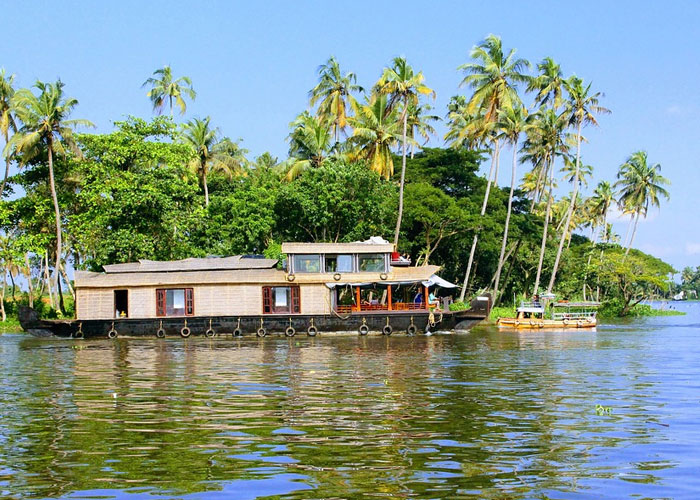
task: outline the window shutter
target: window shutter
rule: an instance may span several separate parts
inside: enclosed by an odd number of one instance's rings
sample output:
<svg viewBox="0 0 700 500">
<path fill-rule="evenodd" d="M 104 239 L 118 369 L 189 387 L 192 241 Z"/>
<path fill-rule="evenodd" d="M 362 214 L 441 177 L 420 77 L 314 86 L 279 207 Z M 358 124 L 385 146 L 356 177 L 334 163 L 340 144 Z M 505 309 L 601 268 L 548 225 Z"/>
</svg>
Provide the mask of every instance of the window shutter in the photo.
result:
<svg viewBox="0 0 700 500">
<path fill-rule="evenodd" d="M 185 291 L 185 314 L 188 316 L 194 315 L 194 308 L 193 289 L 188 287 Z"/>
<path fill-rule="evenodd" d="M 271 313 L 271 287 L 263 287 L 263 313 Z"/>
<path fill-rule="evenodd" d="M 300 313 L 300 288 L 297 286 L 291 286 L 291 296 L 292 308 L 291 312 L 296 314 Z"/>
<path fill-rule="evenodd" d="M 156 316 L 165 316 L 166 312 L 166 291 L 163 289 L 156 289 Z"/>
</svg>

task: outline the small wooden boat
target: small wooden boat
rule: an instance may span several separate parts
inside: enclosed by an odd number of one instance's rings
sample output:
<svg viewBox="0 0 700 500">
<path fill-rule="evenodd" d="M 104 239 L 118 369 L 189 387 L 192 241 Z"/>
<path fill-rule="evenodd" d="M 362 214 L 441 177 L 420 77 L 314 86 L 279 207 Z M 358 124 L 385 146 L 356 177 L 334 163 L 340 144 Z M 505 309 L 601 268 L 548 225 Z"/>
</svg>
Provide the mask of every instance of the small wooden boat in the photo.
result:
<svg viewBox="0 0 700 500">
<path fill-rule="evenodd" d="M 512 329 L 589 329 L 597 327 L 597 308 L 601 305 L 596 302 L 580 302 L 554 301 L 554 296 L 550 295 L 531 302 L 522 302 L 516 311 L 516 318 L 498 318 L 496 323 L 499 328 Z"/>
</svg>

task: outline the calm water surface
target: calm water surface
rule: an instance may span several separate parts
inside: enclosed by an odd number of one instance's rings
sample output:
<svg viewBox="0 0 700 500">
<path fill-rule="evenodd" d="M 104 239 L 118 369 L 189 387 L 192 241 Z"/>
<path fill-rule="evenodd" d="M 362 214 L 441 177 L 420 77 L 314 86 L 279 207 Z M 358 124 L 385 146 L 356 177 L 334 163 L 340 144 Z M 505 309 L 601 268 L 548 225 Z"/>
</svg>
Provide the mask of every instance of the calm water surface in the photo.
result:
<svg viewBox="0 0 700 500">
<path fill-rule="evenodd" d="M 599 327 L 597 332 L 502 333 L 486 327 L 461 335 L 274 339 L 63 341 L 31 339 L 21 335 L 0 335 L 0 498 L 285 498 L 684 498 L 700 498 L 700 304 L 688 303 L 674 306 L 688 310 L 688 316 L 656 318 Z M 596 414 L 596 404 L 611 408 L 611 414 Z"/>
</svg>

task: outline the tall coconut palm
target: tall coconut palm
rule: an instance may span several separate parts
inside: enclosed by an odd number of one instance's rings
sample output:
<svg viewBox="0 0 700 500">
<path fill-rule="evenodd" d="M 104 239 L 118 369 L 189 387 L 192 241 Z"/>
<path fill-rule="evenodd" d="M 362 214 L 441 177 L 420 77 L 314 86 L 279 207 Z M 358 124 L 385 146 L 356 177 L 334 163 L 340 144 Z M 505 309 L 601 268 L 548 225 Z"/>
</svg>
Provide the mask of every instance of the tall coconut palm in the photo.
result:
<svg viewBox="0 0 700 500">
<path fill-rule="evenodd" d="M 417 138 L 420 137 L 424 140 L 422 145 L 424 146 L 429 141 L 430 137 L 436 133 L 435 129 L 430 123 L 440 121 L 440 116 L 428 114 L 433 107 L 426 103 L 421 105 L 413 105 L 409 106 L 407 122 L 408 127 L 407 132 L 408 139 L 411 144 L 411 158 L 414 158 L 415 147 L 418 143 Z"/>
<path fill-rule="evenodd" d="M 527 87 L 527 92 L 535 92 L 535 97 L 534 101 L 535 105 L 542 106 L 550 105 L 556 111 L 563 105 L 564 99 L 564 78 L 560 66 L 550 57 L 545 57 L 537 66 L 539 74 L 529 79 Z"/>
<path fill-rule="evenodd" d="M 23 161 L 36 156 L 42 148 L 47 152 L 49 180 L 49 185 L 54 208 L 56 235 L 56 256 L 55 279 L 57 288 L 60 273 L 62 250 L 62 234 L 60 210 L 57 195 L 53 164 L 54 153 L 65 153 L 66 146 L 77 155 L 81 155 L 73 136 L 73 129 L 77 126 L 94 126 L 90 121 L 82 119 L 67 119 L 78 103 L 77 99 L 64 96 L 64 85 L 60 80 L 54 83 L 36 82 L 34 86 L 39 92 L 38 96 L 28 89 L 16 90 L 12 102 L 17 117 L 22 124 L 8 145 L 15 152 L 23 157 Z"/>
<path fill-rule="evenodd" d="M 499 118 L 496 127 L 503 140 L 511 145 L 513 151 L 511 180 L 507 211 L 499 259 L 495 276 L 494 293 L 494 301 L 498 300 L 500 277 L 505 259 L 505 253 L 509 229 L 510 220 L 512 209 L 512 204 L 517 174 L 517 160 L 518 144 L 521 134 L 526 130 L 528 123 L 528 117 L 527 112 L 522 105 L 517 104 L 513 107 L 508 107 L 499 111 Z"/>
<path fill-rule="evenodd" d="M 535 114 L 528 128 L 528 137 L 524 146 L 525 151 L 536 148 L 541 155 L 543 164 L 537 178 L 538 185 L 543 187 L 547 178 L 547 187 L 539 192 L 547 192 L 547 199 L 544 224 L 537 270 L 533 293 L 538 293 L 544 260 L 549 226 L 551 220 L 555 183 L 553 174 L 557 157 L 564 156 L 568 150 L 566 135 L 567 122 L 564 116 L 558 114 L 551 108 L 542 108 Z"/>
<path fill-rule="evenodd" d="M 385 69 L 376 85 L 377 93 L 389 96 L 388 109 L 393 110 L 397 105 L 401 104 L 401 111 L 400 120 L 402 124 L 402 165 L 399 189 L 399 207 L 393 245 L 397 246 L 399 237 L 403 213 L 403 197 L 405 178 L 407 147 L 407 135 L 409 108 L 411 105 L 418 106 L 420 95 L 430 95 L 435 99 L 435 92 L 424 84 L 424 77 L 422 72 L 416 73 L 403 57 L 395 57 L 391 66 Z"/>
<path fill-rule="evenodd" d="M 336 147 L 333 138 L 331 123 L 321 117 L 312 116 L 308 111 L 303 111 L 290 125 L 292 131 L 288 138 L 290 142 L 289 159 L 280 165 L 286 172 L 286 179 L 290 181 L 299 176 L 304 171 L 310 168 L 321 166 L 329 155 L 333 152 Z"/>
<path fill-rule="evenodd" d="M 211 117 L 201 119 L 196 118 L 183 125 L 182 142 L 191 147 L 195 154 L 189 165 L 202 181 L 205 197 L 205 205 L 209 206 L 209 194 L 207 180 L 209 172 L 220 171 L 230 176 L 244 174 L 245 150 L 240 148 L 238 144 L 225 137 L 221 138 L 219 129 L 210 127 Z"/>
<path fill-rule="evenodd" d="M 191 100 L 195 100 L 196 96 L 196 92 L 192 87 L 192 81 L 186 75 L 173 80 L 171 66 L 167 65 L 162 68 L 158 69 L 153 72 L 154 76 L 147 79 L 141 87 L 149 86 L 151 87 L 147 94 L 152 103 L 154 112 L 161 114 L 167 102 L 169 106 L 171 119 L 173 116 L 173 107 L 175 103 L 180 109 L 180 114 L 184 114 L 187 108 L 183 95 L 188 96 Z"/>
<path fill-rule="evenodd" d="M 567 182 L 573 184 L 576 176 L 576 166 L 575 159 L 568 155 L 564 155 L 564 163 L 560 171 L 563 174 L 562 179 Z M 589 180 L 593 177 L 593 173 L 594 169 L 593 166 L 580 163 L 578 170 L 578 179 L 579 189 L 584 187 L 587 188 Z"/>
<path fill-rule="evenodd" d="M 621 167 L 617 176 L 619 180 L 615 183 L 615 187 L 619 189 L 620 204 L 630 208 L 633 213 L 633 226 L 632 235 L 627 245 L 625 256 L 628 254 L 634 239 L 639 218 L 647 215 L 650 206 L 660 207 L 660 196 L 669 199 L 669 193 L 664 187 L 671 183 L 660 174 L 661 165 L 657 163 L 652 165 L 648 163 L 648 157 L 646 151 L 637 151 L 631 155 Z"/>
<path fill-rule="evenodd" d="M 576 165 L 573 179 L 574 189 L 566 218 L 566 222 L 557 252 L 547 292 L 551 293 L 554 285 L 565 241 L 567 240 L 567 231 L 570 227 L 578 192 L 579 185 L 580 154 L 582 135 L 582 127 L 589 124 L 597 126 L 596 114 L 610 113 L 610 111 L 599 104 L 602 95 L 600 92 L 592 93 L 591 84 L 585 85 L 582 79 L 573 76 L 565 81 L 565 88 L 568 94 L 568 99 L 564 113 L 567 118 L 569 125 L 576 128 Z"/>
<path fill-rule="evenodd" d="M 367 161 L 371 169 L 386 179 L 390 178 L 394 172 L 394 166 L 392 156 L 392 149 L 398 144 L 401 137 L 401 124 L 396 110 L 388 108 L 388 99 L 386 95 L 379 95 L 362 105 L 358 106 L 356 115 L 349 120 L 353 128 L 353 134 L 348 143 L 352 149 L 351 155 L 352 159 L 363 159 Z"/>
<path fill-rule="evenodd" d="M 0 70 L 0 133 L 2 133 L 6 147 L 9 143 L 9 131 L 15 132 L 17 129 L 12 108 L 12 100 L 14 93 L 14 87 L 13 87 L 15 75 L 6 76 L 4 68 Z M 0 198 L 1 200 L 9 175 L 11 157 L 8 150 L 5 153 L 5 171 L 0 190 Z"/>
<path fill-rule="evenodd" d="M 606 181 L 600 181 L 596 187 L 590 200 L 590 206 L 591 214 L 595 220 L 595 226 L 599 229 L 607 227 L 607 218 L 609 210 L 615 198 L 615 193 L 612 185 Z M 598 241 L 600 231 L 598 230 L 594 242 Z"/>
<path fill-rule="evenodd" d="M 517 84 L 527 82 L 528 78 L 524 72 L 530 65 L 526 59 L 516 58 L 514 48 L 505 55 L 500 37 L 489 35 L 486 39 L 472 49 L 470 56 L 473 61 L 459 66 L 458 69 L 467 73 L 460 85 L 472 88 L 473 92 L 465 107 L 466 116 L 479 116 L 482 130 L 488 135 L 493 133 L 493 125 L 498 119 L 501 110 L 521 103 L 517 90 Z M 499 155 L 499 140 L 496 133 L 491 136 L 492 152 L 492 164 L 482 207 L 482 218 L 485 213 L 492 181 L 497 182 Z M 473 263 L 473 258 L 478 241 L 478 230 L 474 236 L 461 293 L 460 300 L 464 300 Z"/>
<path fill-rule="evenodd" d="M 332 124 L 335 142 L 339 142 L 340 132 L 344 132 L 348 122 L 348 111 L 358 105 L 352 93 L 364 92 L 363 88 L 356 84 L 356 75 L 352 72 L 342 74 L 339 64 L 332 55 L 327 62 L 318 68 L 319 82 L 309 93 L 310 104 L 313 108 L 318 102 L 317 116 Z"/>
</svg>

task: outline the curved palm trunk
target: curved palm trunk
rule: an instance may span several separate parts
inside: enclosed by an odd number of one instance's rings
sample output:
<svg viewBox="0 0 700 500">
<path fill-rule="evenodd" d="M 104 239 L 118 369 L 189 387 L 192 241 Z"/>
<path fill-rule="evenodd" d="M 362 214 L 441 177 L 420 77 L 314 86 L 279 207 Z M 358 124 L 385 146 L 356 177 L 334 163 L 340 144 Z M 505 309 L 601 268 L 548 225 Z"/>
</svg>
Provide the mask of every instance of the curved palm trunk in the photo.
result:
<svg viewBox="0 0 700 500">
<path fill-rule="evenodd" d="M 206 164 L 202 165 L 202 177 L 203 185 L 205 196 L 205 206 L 208 207 L 209 203 L 209 195 L 208 190 L 207 179 Z"/>
<path fill-rule="evenodd" d="M 636 217 L 635 218 L 631 237 L 624 255 L 627 256 L 633 243 L 636 232 L 638 222 L 640 215 L 641 211 L 637 211 Z"/>
<path fill-rule="evenodd" d="M 54 207 L 56 230 L 56 264 L 54 274 L 54 278 L 57 291 L 58 291 L 60 275 L 60 266 L 62 251 L 62 240 L 61 221 L 60 210 L 56 190 L 53 165 L 52 142 L 51 138 L 48 139 L 48 155 L 49 179 L 50 189 Z"/>
<path fill-rule="evenodd" d="M 535 283 L 533 291 L 533 295 L 538 293 L 546 247 L 548 228 L 551 217 L 551 209 L 553 201 L 553 182 L 554 160 L 552 157 L 552 163 L 549 167 L 549 193 L 546 208 L 545 220 L 542 238 L 537 270 Z"/>
<path fill-rule="evenodd" d="M 500 255 L 495 277 L 494 293 L 493 302 L 498 303 L 499 293 L 500 276 L 504 263 L 505 259 L 504 259 L 508 235 L 510 219 L 512 210 L 512 203 L 517 173 L 517 140 L 513 144 L 513 151 L 512 168 L 511 181 L 507 211 Z"/>
<path fill-rule="evenodd" d="M 2 183 L 0 186 L 0 199 L 3 199 L 2 198 L 7 181 L 9 176 L 10 166 L 10 162 L 9 155 L 7 156 L 5 160 L 5 171 Z M 8 142 L 8 134 L 6 133 L 4 134 L 5 144 L 9 143 Z"/>
<path fill-rule="evenodd" d="M 549 284 L 547 289 L 547 293 L 551 293 L 555 282 L 562 251 L 564 244 L 567 240 L 567 234 L 570 227 L 579 188 L 580 151 L 581 141 L 581 122 L 579 122 L 577 130 L 577 142 L 576 165 L 574 181 L 574 189 L 563 230 L 562 235 L 555 260 Z"/>
<path fill-rule="evenodd" d="M 494 148 L 492 156 L 492 161 L 483 202 L 480 214 L 480 217 L 484 217 L 489 197 L 496 162 L 499 155 L 499 141 L 494 139 Z M 475 251 L 478 241 L 478 228 L 474 235 L 469 257 L 468 263 L 462 288 L 460 295 L 460 301 L 464 301 L 467 289 L 472 267 L 474 260 Z"/>
<path fill-rule="evenodd" d="M 406 147 L 407 125 L 407 103 L 404 103 L 404 109 L 402 123 L 403 121 L 403 127 L 402 160 L 402 167 L 400 180 L 399 203 L 399 208 L 394 238 L 394 243 L 395 249 L 398 245 L 398 243 L 403 211 L 403 198 L 405 177 L 406 161 L 406 154 L 407 150 Z"/>
</svg>

